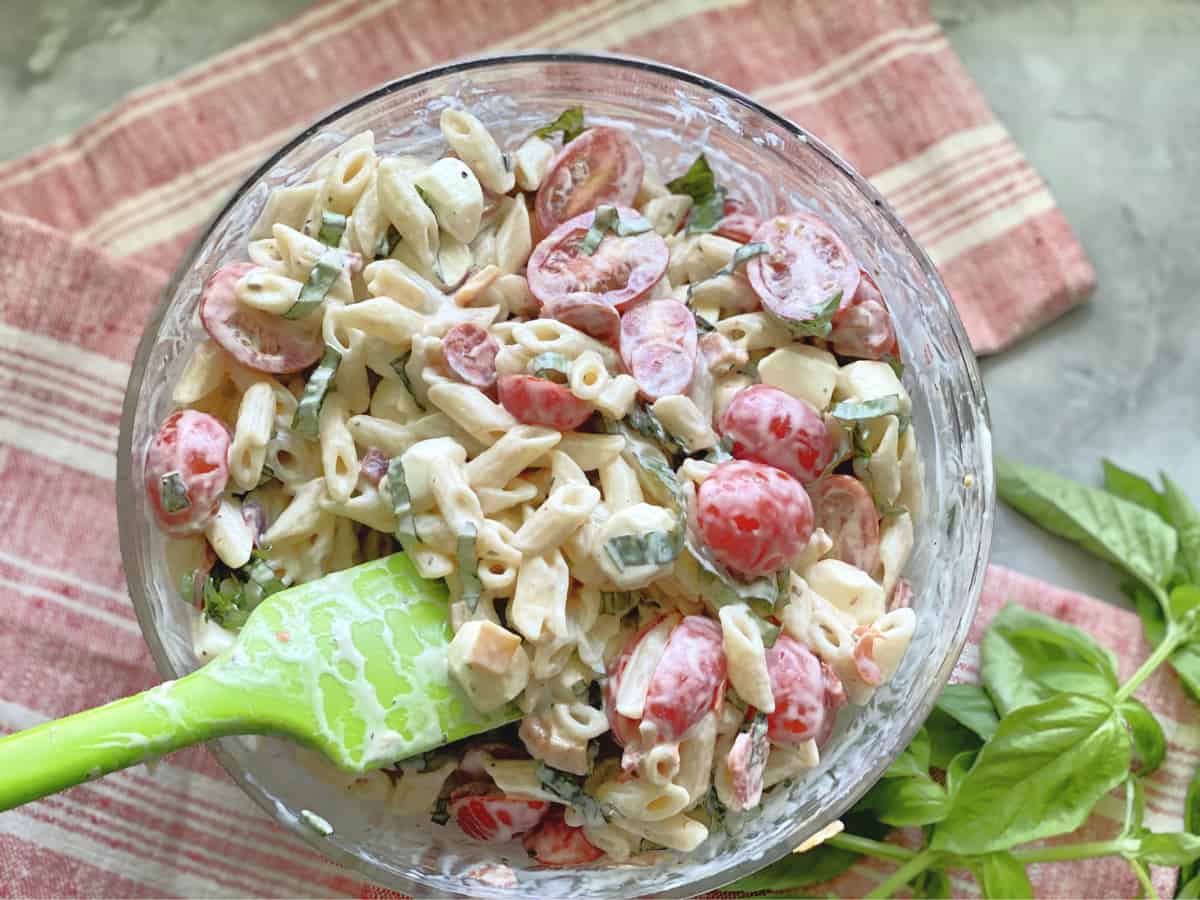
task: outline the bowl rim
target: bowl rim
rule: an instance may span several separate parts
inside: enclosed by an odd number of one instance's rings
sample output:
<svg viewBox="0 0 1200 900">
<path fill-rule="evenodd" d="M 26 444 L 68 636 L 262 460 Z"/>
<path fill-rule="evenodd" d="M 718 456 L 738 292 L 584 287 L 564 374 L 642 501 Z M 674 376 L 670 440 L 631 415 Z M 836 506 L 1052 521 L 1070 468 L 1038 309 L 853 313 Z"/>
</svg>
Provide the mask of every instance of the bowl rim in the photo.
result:
<svg viewBox="0 0 1200 900">
<path fill-rule="evenodd" d="M 242 180 L 218 211 L 210 217 L 174 269 L 157 306 L 145 325 L 131 365 L 122 411 L 117 452 L 116 494 L 122 563 L 138 623 L 158 671 L 166 680 L 183 676 L 172 665 L 153 618 L 147 594 L 130 565 L 140 557 L 132 528 L 123 527 L 137 518 L 137 486 L 132 481 L 132 435 L 139 393 L 161 324 L 180 283 L 191 268 L 217 223 L 290 152 L 347 114 L 389 95 L 441 77 L 510 65 L 555 63 L 632 69 L 688 83 L 755 112 L 808 145 L 865 196 L 896 234 L 939 296 L 948 315 L 955 346 L 984 434 L 990 434 L 990 415 L 980 372 L 961 320 L 936 267 L 882 195 L 842 157 L 809 131 L 737 90 L 696 72 L 640 57 L 599 51 L 529 51 L 466 57 L 428 67 L 381 84 L 328 111 L 300 129 Z M 388 872 L 386 880 L 380 880 L 379 873 L 365 871 L 369 861 L 327 841 L 284 814 L 218 740 L 205 743 L 226 773 L 274 820 L 322 855 L 365 879 L 420 898 L 429 885 Z M 967 587 L 962 616 L 938 670 L 938 682 L 944 686 L 961 654 L 979 603 L 992 540 L 995 499 L 991 455 L 981 453 L 976 480 L 988 490 L 979 507 L 980 541 Z M 789 854 L 793 849 L 782 840 L 761 856 L 689 883 L 682 894 L 677 888 L 644 896 L 692 896 L 713 890 L 760 870 Z M 892 762 L 885 758 L 835 806 L 831 806 L 825 825 L 844 814 L 878 779 Z M 937 696 L 931 693 L 919 698 L 896 746 L 897 754 L 905 747 L 930 713 Z"/>
</svg>

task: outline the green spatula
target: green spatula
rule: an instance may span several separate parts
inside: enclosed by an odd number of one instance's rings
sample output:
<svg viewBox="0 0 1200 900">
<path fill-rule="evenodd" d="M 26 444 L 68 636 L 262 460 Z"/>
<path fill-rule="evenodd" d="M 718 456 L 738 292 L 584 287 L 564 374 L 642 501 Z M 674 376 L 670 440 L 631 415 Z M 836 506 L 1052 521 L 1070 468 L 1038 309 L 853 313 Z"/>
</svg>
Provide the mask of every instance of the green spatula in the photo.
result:
<svg viewBox="0 0 1200 900">
<path fill-rule="evenodd" d="M 283 733 L 316 747 L 344 771 L 363 772 L 514 720 L 521 715 L 513 706 L 486 715 L 478 713 L 448 673 L 445 654 L 452 635 L 447 618 L 447 592 L 442 584 L 421 579 L 403 554 L 396 554 L 269 596 L 249 617 L 233 646 L 198 671 L 143 693 L 0 739 L 0 811 L 177 749 L 214 738 L 238 734 Z"/>
</svg>

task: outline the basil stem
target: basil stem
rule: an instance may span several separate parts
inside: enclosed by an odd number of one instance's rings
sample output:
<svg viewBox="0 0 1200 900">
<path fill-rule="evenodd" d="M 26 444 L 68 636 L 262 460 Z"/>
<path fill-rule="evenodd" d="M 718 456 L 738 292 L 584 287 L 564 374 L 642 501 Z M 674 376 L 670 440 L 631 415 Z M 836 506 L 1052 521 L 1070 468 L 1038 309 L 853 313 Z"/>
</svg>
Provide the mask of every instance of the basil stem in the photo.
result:
<svg viewBox="0 0 1200 900">
<path fill-rule="evenodd" d="M 320 242 L 330 247 L 335 247 L 339 245 L 347 224 L 347 216 L 325 210 L 322 215 L 322 222 L 317 237 Z"/>
<path fill-rule="evenodd" d="M 323 303 L 329 291 L 343 271 L 346 261 L 345 255 L 335 247 L 329 247 L 320 257 L 313 266 L 305 283 L 302 287 L 295 303 L 283 313 L 283 318 L 293 320 L 304 318 L 310 314 Z"/>
<path fill-rule="evenodd" d="M 191 505 L 189 494 L 181 473 L 177 470 L 168 472 L 160 478 L 160 498 L 163 511 L 170 514 L 188 509 Z"/>
<path fill-rule="evenodd" d="M 335 348 L 327 345 L 324 353 L 318 365 L 309 377 L 297 406 L 291 425 L 292 431 L 306 438 L 313 439 L 317 438 L 319 427 L 318 423 L 320 410 L 341 361 L 341 353 Z"/>
</svg>

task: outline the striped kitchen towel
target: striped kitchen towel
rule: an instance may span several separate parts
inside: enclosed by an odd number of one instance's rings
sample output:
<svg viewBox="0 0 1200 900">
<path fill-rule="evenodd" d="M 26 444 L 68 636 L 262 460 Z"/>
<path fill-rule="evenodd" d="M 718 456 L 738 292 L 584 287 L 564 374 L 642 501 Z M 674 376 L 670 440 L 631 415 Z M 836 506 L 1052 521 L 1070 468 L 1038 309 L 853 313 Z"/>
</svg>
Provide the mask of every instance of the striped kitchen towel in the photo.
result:
<svg viewBox="0 0 1200 900">
<path fill-rule="evenodd" d="M 323 110 L 390 77 L 458 55 L 548 47 L 608 48 L 694 68 L 749 92 L 819 134 L 875 179 L 942 268 L 978 351 L 995 351 L 1084 298 L 1094 282 L 1091 269 L 1044 186 L 994 118 L 921 5 L 914 3 L 785 3 L 774 0 L 597 0 L 573 4 L 536 0 L 500 5 L 460 2 L 450 29 L 431 1 L 344 0 L 320 7 L 175 79 L 142 90 L 75 135 L 0 168 L 0 504 L 0 730 L 15 730 L 146 688 L 157 681 L 128 602 L 117 545 L 113 478 L 117 423 L 133 348 L 171 267 L 225 193 L 265 155 Z M 128 771 L 0 816 L 0 896 L 355 896 L 377 890 L 317 856 L 249 803 L 202 749 L 174 754 L 154 772 Z M 1146 652 L 1130 614 L 993 569 L 978 626 L 1010 596 L 1040 610 L 1069 613 L 1133 664 Z M 1171 755 L 1150 796 L 1158 828 L 1179 824 L 1184 770 L 1195 763 L 1200 734 L 1173 724 Z M 1064 867 L 1037 874 L 1041 896 L 1128 894 L 1123 868 L 1092 865 L 1090 872 Z M 1186 719 L 1184 701 L 1170 675 L 1161 675 L 1141 692 L 1168 725 Z"/>
</svg>

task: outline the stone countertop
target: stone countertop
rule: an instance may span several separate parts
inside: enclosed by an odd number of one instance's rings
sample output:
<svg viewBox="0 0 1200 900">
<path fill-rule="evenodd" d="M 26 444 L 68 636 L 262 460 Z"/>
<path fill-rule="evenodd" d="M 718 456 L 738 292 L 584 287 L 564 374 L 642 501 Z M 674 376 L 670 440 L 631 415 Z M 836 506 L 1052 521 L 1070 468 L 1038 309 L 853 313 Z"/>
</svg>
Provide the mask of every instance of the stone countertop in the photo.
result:
<svg viewBox="0 0 1200 900">
<path fill-rule="evenodd" d="M 1200 87 L 1195 48 L 1200 44 L 1200 3 L 1185 0 L 931 0 L 932 11 L 999 116 L 1047 182 L 1096 266 L 1100 286 L 1093 300 L 1018 346 L 982 363 L 999 453 L 1097 484 L 1103 456 L 1148 475 L 1166 469 L 1194 497 L 1200 498 L 1200 260 Z M 172 75 L 289 17 L 309 5 L 307 0 L 220 0 L 210 5 L 178 0 L 45 0 L 37 5 L 8 0 L 0 37 L 0 109 L 4 110 L 0 159 L 12 158 L 79 127 L 131 90 Z M 994 562 L 1117 602 L 1123 602 L 1110 569 L 1001 508 L 992 552 Z"/>
</svg>

